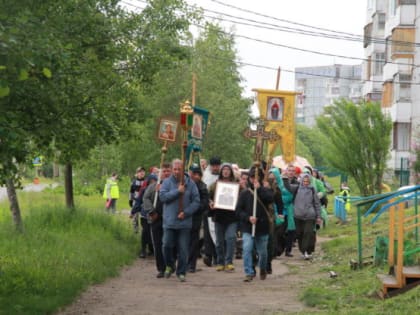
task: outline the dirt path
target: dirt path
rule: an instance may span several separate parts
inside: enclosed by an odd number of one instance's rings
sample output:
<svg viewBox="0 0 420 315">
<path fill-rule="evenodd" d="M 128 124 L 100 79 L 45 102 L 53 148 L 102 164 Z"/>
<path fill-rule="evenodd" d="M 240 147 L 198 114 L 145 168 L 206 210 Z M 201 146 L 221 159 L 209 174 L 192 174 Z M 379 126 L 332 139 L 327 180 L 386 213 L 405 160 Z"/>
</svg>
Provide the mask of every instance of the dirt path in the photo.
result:
<svg viewBox="0 0 420 315">
<path fill-rule="evenodd" d="M 43 190 L 48 187 L 50 187 L 54 188 L 58 185 L 57 183 L 51 184 L 35 184 L 29 183 L 31 184 L 24 185 L 23 191 L 30 191 L 39 192 Z M 0 201 L 4 200 L 2 199 L 7 199 L 7 191 L 6 187 L 0 187 Z"/>
<path fill-rule="evenodd" d="M 316 258 L 311 262 L 303 260 L 294 248 L 294 257 L 290 258 L 281 256 L 273 261 L 273 273 L 263 282 L 258 277 L 251 283 L 243 282 L 242 260 L 235 260 L 236 271 L 232 273 L 218 272 L 213 268 L 205 266 L 200 259 L 198 265 L 199 271 L 193 274 L 187 274 L 187 281 L 182 283 L 174 276 L 168 279 L 157 279 L 153 258 L 139 259 L 132 265 L 123 269 L 119 277 L 107 281 L 103 284 L 92 286 L 85 292 L 71 305 L 58 315 L 95 314 L 99 315 L 133 314 L 193 315 L 202 314 L 270 314 L 274 312 L 291 313 L 309 310 L 299 300 L 299 293 L 306 281 L 312 280 L 316 277 L 327 276 L 317 273 L 321 260 Z"/>
</svg>

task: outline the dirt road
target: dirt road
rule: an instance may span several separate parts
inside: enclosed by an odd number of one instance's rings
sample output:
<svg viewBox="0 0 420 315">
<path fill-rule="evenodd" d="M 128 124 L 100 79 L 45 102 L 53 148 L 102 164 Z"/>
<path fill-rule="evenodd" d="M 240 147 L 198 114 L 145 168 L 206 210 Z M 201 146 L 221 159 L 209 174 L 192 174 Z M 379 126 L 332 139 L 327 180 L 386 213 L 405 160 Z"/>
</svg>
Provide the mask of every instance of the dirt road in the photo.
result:
<svg viewBox="0 0 420 315">
<path fill-rule="evenodd" d="M 252 283 L 243 282 L 242 260 L 235 260 L 236 271 L 232 273 L 218 272 L 212 267 L 205 266 L 200 260 L 198 264 L 199 271 L 193 274 L 187 274 L 187 281 L 182 283 L 174 276 L 168 279 L 156 279 L 156 274 L 154 260 L 150 258 L 136 260 L 134 264 L 123 269 L 119 277 L 109 280 L 102 284 L 91 287 L 77 299 L 74 303 L 58 314 L 63 315 L 95 314 L 99 315 L 134 314 L 190 315 L 213 314 L 272 314 L 273 312 L 290 313 L 308 310 L 299 300 L 299 293 L 305 282 L 324 275 L 317 273 L 321 260 L 315 258 L 312 262 L 306 261 L 301 258 L 296 249 L 294 249 L 294 257 L 279 257 L 273 261 L 273 272 L 264 282 L 257 277 Z"/>
<path fill-rule="evenodd" d="M 57 186 L 59 184 L 53 183 L 55 184 L 44 184 L 40 183 L 42 184 L 30 184 L 24 185 L 23 191 L 30 191 L 39 192 L 43 190 L 48 187 L 52 187 L 53 188 Z M 0 187 L 0 201 L 7 198 L 7 191 L 6 187 Z"/>
</svg>

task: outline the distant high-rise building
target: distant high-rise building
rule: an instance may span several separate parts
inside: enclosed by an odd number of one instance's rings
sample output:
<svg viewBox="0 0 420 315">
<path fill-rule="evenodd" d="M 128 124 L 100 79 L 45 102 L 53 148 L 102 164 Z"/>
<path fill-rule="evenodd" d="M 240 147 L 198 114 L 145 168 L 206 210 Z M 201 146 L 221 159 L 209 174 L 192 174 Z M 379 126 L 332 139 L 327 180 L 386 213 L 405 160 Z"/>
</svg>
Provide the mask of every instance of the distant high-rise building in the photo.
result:
<svg viewBox="0 0 420 315">
<path fill-rule="evenodd" d="M 303 94 L 299 95 L 296 102 L 296 122 L 310 126 L 314 126 L 316 122 L 316 118 L 323 113 L 324 107 L 333 104 L 334 100 L 341 98 L 349 99 L 355 102 L 362 100 L 362 84 L 361 79 L 362 65 L 345 65 L 335 64 L 337 65 L 306 67 L 295 68 L 295 90 Z"/>
<path fill-rule="evenodd" d="M 380 101 L 382 110 L 391 117 L 393 124 L 391 154 L 387 167 L 397 175 L 407 174 L 412 138 L 416 136 L 420 119 L 420 86 L 418 85 L 420 72 L 418 67 L 413 66 L 420 63 L 420 54 L 418 44 L 420 40 L 420 33 L 418 29 L 420 22 L 420 8 L 416 4 L 416 0 L 368 0 L 366 24 L 364 28 L 364 47 L 366 60 L 363 65 L 363 95 L 366 100 Z"/>
</svg>

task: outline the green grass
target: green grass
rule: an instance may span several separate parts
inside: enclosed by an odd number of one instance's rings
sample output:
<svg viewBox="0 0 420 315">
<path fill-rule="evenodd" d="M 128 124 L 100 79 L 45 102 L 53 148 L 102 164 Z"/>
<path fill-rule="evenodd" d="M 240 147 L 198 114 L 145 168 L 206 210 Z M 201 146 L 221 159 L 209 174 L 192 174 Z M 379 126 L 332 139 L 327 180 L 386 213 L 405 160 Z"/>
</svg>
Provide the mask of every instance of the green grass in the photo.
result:
<svg viewBox="0 0 420 315">
<path fill-rule="evenodd" d="M 354 213 L 352 221 L 344 225 L 334 224 L 333 218 L 326 229 L 321 230 L 320 235 L 326 237 L 331 237 L 335 238 L 322 244 L 323 256 L 318 272 L 324 276 L 309 284 L 301 294 L 301 299 L 307 306 L 314 307 L 314 313 L 321 314 L 418 314 L 420 307 L 420 286 L 387 300 L 381 300 L 376 296 L 381 287 L 381 283 L 377 278 L 377 274 L 388 274 L 388 266 L 379 266 L 369 265 L 357 270 L 351 270 L 350 265 L 350 259 L 357 259 L 358 255 L 357 246 L 357 232 L 356 217 Z M 378 222 L 372 225 L 368 219 L 363 219 L 363 257 L 373 256 L 374 252 L 374 242 L 377 236 L 387 235 L 388 225 L 388 218 L 386 214 Z M 328 274 L 331 269 L 339 275 L 335 278 L 330 278 Z"/>
<path fill-rule="evenodd" d="M 51 314 L 62 306 L 70 303 L 84 289 L 91 284 L 100 282 L 108 277 L 117 275 L 122 266 L 130 263 L 135 259 L 139 244 L 127 219 L 119 215 L 111 216 L 104 213 L 101 197 L 90 197 L 77 198 L 76 203 L 82 205 L 73 211 L 65 208 L 63 197 L 52 192 L 19 193 L 19 199 L 22 210 L 24 226 L 24 234 L 16 233 L 11 221 L 7 202 L 0 203 L 0 283 L 0 314 Z"/>
</svg>

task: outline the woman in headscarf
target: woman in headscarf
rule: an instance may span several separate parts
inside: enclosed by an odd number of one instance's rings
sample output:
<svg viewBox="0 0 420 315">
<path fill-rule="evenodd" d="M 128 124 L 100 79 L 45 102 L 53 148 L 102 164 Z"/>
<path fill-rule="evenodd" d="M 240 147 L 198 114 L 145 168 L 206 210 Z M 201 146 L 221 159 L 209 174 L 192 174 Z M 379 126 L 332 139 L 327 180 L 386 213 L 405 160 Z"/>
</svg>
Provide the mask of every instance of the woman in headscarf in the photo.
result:
<svg viewBox="0 0 420 315">
<path fill-rule="evenodd" d="M 296 227 L 296 234 L 298 241 L 299 249 L 303 255 L 303 258 L 309 260 L 312 256 L 314 231 L 316 227 L 316 224 L 322 225 L 320 201 L 315 189 L 311 184 L 311 176 L 308 174 L 303 174 L 301 181 L 297 189 L 294 202 L 294 215 Z"/>
</svg>

